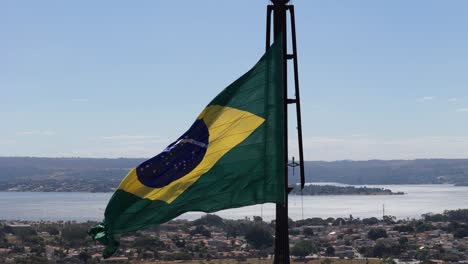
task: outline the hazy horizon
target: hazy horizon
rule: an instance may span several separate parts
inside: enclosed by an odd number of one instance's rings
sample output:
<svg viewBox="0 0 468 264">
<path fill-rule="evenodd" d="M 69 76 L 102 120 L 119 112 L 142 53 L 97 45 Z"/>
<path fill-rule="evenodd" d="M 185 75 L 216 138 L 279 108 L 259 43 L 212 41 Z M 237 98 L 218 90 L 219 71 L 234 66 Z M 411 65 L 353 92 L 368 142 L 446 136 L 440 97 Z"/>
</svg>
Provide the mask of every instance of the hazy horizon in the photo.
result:
<svg viewBox="0 0 468 264">
<path fill-rule="evenodd" d="M 347 162 L 345 161 L 354 162 L 379 161 L 404 161 L 427 160 L 467 160 L 468 162 L 468 157 L 464 158 L 425 158 L 403 159 L 362 159 L 364 160 L 357 159 L 353 159 L 331 160 L 305 160 L 305 162 Z M 91 157 L 69 156 L 12 156 L 0 155 L 0 158 L 34 158 L 43 159 L 41 158 L 48 159 L 139 159 L 144 160 L 150 157 Z M 297 157 L 296 160 L 297 162 Z"/>
</svg>

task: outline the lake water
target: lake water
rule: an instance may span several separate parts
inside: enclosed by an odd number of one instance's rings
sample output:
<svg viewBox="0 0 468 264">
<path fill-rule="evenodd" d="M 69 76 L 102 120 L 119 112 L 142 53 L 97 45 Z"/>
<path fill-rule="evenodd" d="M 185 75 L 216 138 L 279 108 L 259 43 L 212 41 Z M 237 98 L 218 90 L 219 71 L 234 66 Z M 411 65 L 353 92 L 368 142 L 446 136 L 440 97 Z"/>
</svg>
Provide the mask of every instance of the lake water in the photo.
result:
<svg viewBox="0 0 468 264">
<path fill-rule="evenodd" d="M 381 185 L 372 187 L 379 187 L 407 193 L 406 195 L 381 195 L 371 196 L 349 195 L 305 196 L 289 196 L 289 216 L 295 220 L 314 217 L 347 217 L 351 214 L 355 217 L 382 217 L 383 204 L 385 207 L 385 214 L 395 216 L 399 218 L 419 218 L 421 214 L 430 212 L 440 213 L 447 209 L 468 208 L 468 186 L 458 187 L 450 185 Z M 94 220 L 98 221 L 102 220 L 105 208 L 112 193 L 82 193 L 0 192 L 0 219 L 13 220 L 72 220 L 81 221 Z M 255 216 L 261 216 L 268 221 L 275 218 L 275 204 L 264 204 L 220 211 L 216 213 L 224 218 L 237 219 Z M 192 220 L 198 218 L 205 213 L 191 212 L 183 215 L 178 218 Z"/>
</svg>

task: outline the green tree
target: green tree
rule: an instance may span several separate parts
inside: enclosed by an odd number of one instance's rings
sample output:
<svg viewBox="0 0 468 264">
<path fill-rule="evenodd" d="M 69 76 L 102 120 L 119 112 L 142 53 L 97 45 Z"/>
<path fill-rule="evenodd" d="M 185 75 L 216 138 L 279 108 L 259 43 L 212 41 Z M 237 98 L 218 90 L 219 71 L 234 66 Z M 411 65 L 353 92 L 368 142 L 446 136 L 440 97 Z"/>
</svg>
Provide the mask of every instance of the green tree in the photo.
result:
<svg viewBox="0 0 468 264">
<path fill-rule="evenodd" d="M 369 218 L 366 218 L 362 220 L 362 223 L 366 225 L 374 225 L 378 223 L 380 221 L 377 218 L 373 217 Z"/>
<path fill-rule="evenodd" d="M 253 219 L 253 221 L 259 223 L 263 222 L 263 218 L 259 216 L 254 216 Z"/>
<path fill-rule="evenodd" d="M 416 253 L 416 258 L 421 261 L 427 261 L 429 258 L 429 254 L 428 250 L 424 249 L 418 249 Z"/>
<path fill-rule="evenodd" d="M 408 242 L 409 242 L 408 238 L 404 237 L 400 237 L 398 240 L 399 244 L 402 248 L 406 248 L 408 246 Z"/>
<path fill-rule="evenodd" d="M 387 233 L 385 229 L 381 228 L 371 228 L 368 233 L 368 237 L 373 240 L 377 240 L 379 238 L 385 238 L 387 237 Z"/>
<path fill-rule="evenodd" d="M 331 246 L 328 246 L 326 249 L 325 254 L 328 256 L 334 256 L 335 254 L 335 248 Z"/>
<path fill-rule="evenodd" d="M 307 228 L 307 227 L 303 229 L 303 233 L 305 237 L 310 237 L 314 235 L 314 232 L 312 228 Z"/>
<path fill-rule="evenodd" d="M 193 220 L 193 224 L 198 226 L 201 225 L 211 226 L 222 227 L 224 224 L 224 222 L 222 218 L 216 215 L 210 214 L 206 214 L 206 215 L 201 217 L 201 218 L 194 221 Z"/>
<path fill-rule="evenodd" d="M 346 225 L 347 221 L 345 219 L 341 218 L 336 218 L 334 222 L 333 223 L 334 226 L 345 225 Z"/>
<path fill-rule="evenodd" d="M 461 260 L 459 255 L 450 253 L 445 253 L 447 254 L 442 255 L 442 260 L 444 260 L 446 262 L 459 262 Z"/>
<path fill-rule="evenodd" d="M 227 221 L 224 226 L 223 228 L 224 232 L 225 233 L 227 238 L 234 238 L 240 235 L 239 225 L 234 221 Z"/>
<path fill-rule="evenodd" d="M 208 238 L 211 238 L 211 232 L 202 225 L 197 225 L 195 229 L 190 232 L 190 235 L 200 234 Z"/>
<path fill-rule="evenodd" d="M 384 257 L 399 256 L 401 253 L 401 248 L 399 244 L 393 243 L 386 241 L 381 241 L 377 242 L 373 249 L 373 256 L 381 258 Z"/>
<path fill-rule="evenodd" d="M 45 229 L 45 231 L 49 233 L 51 235 L 59 235 L 59 229 L 57 227 L 50 225 L 48 225 Z"/>
<path fill-rule="evenodd" d="M 444 211 L 444 215 L 446 215 L 449 220 L 454 221 L 459 221 L 468 222 L 468 209 L 459 209 L 455 210 L 448 210 Z"/>
<path fill-rule="evenodd" d="M 91 258 L 91 256 L 88 252 L 84 251 L 83 251 L 79 253 L 78 257 L 80 261 L 81 262 L 85 264 L 87 264 L 89 259 Z"/>
<path fill-rule="evenodd" d="M 392 229 L 399 232 L 412 233 L 414 232 L 414 228 L 410 225 L 403 225 L 399 226 L 396 226 Z"/>
<path fill-rule="evenodd" d="M 81 224 L 75 224 L 71 223 L 73 224 L 66 224 L 62 230 L 62 237 L 64 241 L 72 246 L 82 246 L 87 237 L 87 231 L 89 230 L 89 226 Z"/>
<path fill-rule="evenodd" d="M 463 228 L 459 228 L 453 233 L 454 237 L 459 238 L 461 238 L 468 237 L 468 229 Z"/>
<path fill-rule="evenodd" d="M 391 224 L 395 224 L 396 218 L 395 216 L 385 215 L 383 216 L 383 220 L 385 223 L 390 225 Z"/>
<path fill-rule="evenodd" d="M 176 239 L 174 242 L 175 245 L 179 248 L 185 248 L 186 244 L 186 241 L 184 240 Z"/>
<path fill-rule="evenodd" d="M 26 239 L 30 238 L 32 236 L 36 236 L 37 234 L 37 232 L 35 230 L 26 228 L 23 228 L 15 230 L 12 233 L 17 236 L 22 240 L 24 241 Z"/>
<path fill-rule="evenodd" d="M 416 227 L 416 232 L 419 233 L 436 229 L 431 223 L 429 223 L 421 221 L 418 221 L 415 223 Z"/>
<path fill-rule="evenodd" d="M 254 224 L 246 234 L 245 237 L 246 241 L 256 249 L 261 249 L 269 247 L 273 245 L 273 237 L 270 230 L 265 226 L 264 225 Z"/>
<path fill-rule="evenodd" d="M 146 236 L 141 236 L 136 239 L 133 245 L 138 248 L 141 248 L 145 250 L 162 250 L 166 249 L 166 247 L 164 243 L 159 238 Z"/>
<path fill-rule="evenodd" d="M 315 246 L 309 241 L 302 240 L 298 242 L 291 248 L 291 253 L 292 255 L 300 258 L 300 259 L 304 259 L 307 256 L 315 251 Z"/>
</svg>

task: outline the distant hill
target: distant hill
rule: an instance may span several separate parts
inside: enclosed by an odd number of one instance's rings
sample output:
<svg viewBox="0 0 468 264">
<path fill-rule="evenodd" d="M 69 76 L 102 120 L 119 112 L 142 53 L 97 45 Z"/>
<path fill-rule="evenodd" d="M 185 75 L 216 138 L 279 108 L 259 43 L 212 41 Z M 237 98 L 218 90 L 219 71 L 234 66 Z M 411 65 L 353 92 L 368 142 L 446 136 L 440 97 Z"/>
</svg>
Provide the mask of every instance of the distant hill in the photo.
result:
<svg viewBox="0 0 468 264">
<path fill-rule="evenodd" d="M 87 173 L 98 174 L 96 176 L 106 176 L 109 174 L 102 172 L 118 170 L 117 171 L 125 170 L 125 172 L 139 164 L 144 159 L 136 159 L 120 158 L 116 159 L 94 158 L 47 158 L 25 157 L 0 157 L 0 180 L 16 178 L 28 178 L 32 177 L 37 178 L 48 177 L 59 174 L 63 176 L 67 176 L 71 173 Z"/>
<path fill-rule="evenodd" d="M 335 161 L 331 162 L 319 161 L 305 161 L 306 182 L 335 182 L 360 185 L 361 184 L 425 184 L 448 183 L 468 183 L 468 159 L 418 159 L 414 160 L 380 160 L 358 161 Z M 297 175 L 289 178 L 292 183 L 299 182 Z M 292 174 L 292 169 L 289 173 Z"/>
<path fill-rule="evenodd" d="M 129 159 L 125 158 L 115 159 L 89 158 L 45 158 L 23 157 L 0 157 L 0 190 L 47 191 L 110 191 L 115 188 L 130 169 L 141 163 L 145 159 Z M 450 183 L 462 185 L 468 183 L 468 159 L 419 159 L 415 160 L 401 160 L 337 161 L 330 162 L 318 161 L 305 161 L 306 177 L 306 182 L 335 182 L 358 185 L 363 184 L 423 184 Z M 294 176 L 290 169 L 290 184 L 299 182 L 297 171 Z"/>
<path fill-rule="evenodd" d="M 0 190 L 35 191 L 84 191 L 103 192 L 112 191 L 120 182 L 130 169 L 136 166 L 144 160 L 142 159 L 133 159 L 121 158 L 117 159 L 73 158 L 46 158 L 24 157 L 0 157 Z"/>
</svg>

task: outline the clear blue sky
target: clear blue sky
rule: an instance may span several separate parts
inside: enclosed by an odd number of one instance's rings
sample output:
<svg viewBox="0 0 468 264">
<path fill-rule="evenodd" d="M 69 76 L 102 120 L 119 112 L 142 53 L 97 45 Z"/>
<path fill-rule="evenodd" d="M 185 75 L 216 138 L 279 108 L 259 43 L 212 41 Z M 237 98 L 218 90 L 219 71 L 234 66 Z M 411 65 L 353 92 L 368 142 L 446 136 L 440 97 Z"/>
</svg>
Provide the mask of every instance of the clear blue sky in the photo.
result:
<svg viewBox="0 0 468 264">
<path fill-rule="evenodd" d="M 0 2 L 0 156 L 23 156 L 148 157 L 155 155 L 187 129 L 206 104 L 222 89 L 254 65 L 264 50 L 265 7 L 268 1 L 239 0 L 231 1 L 7 1 Z M 440 1 L 420 0 L 370 1 L 322 1 L 296 0 L 295 4 L 304 122 L 305 153 L 307 160 L 445 158 L 468 158 L 468 1 L 460 0 Z"/>
</svg>

